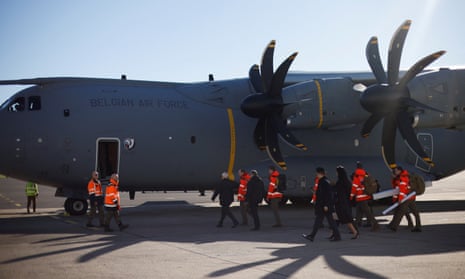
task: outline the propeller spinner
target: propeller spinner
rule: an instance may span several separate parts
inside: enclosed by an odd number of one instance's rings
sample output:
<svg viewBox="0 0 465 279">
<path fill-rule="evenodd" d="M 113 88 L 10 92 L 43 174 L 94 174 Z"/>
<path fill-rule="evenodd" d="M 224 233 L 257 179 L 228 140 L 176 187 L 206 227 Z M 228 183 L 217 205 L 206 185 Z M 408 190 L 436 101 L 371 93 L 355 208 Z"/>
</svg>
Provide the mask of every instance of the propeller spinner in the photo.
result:
<svg viewBox="0 0 465 279">
<path fill-rule="evenodd" d="M 297 52 L 292 54 L 279 66 L 277 70 L 273 74 L 273 57 L 275 45 L 274 39 L 267 46 L 262 57 L 261 66 L 253 65 L 249 72 L 249 79 L 254 88 L 257 93 L 249 95 L 242 101 L 241 110 L 248 116 L 259 119 L 254 132 L 254 139 L 256 144 L 260 150 L 267 150 L 270 158 L 280 167 L 285 170 L 287 167 L 280 150 L 278 140 L 278 134 L 284 140 L 292 146 L 302 150 L 307 150 L 307 147 L 298 140 L 288 129 L 282 116 L 283 107 L 285 106 L 282 96 L 282 91 L 287 73 L 291 64 L 297 55 Z"/>
<path fill-rule="evenodd" d="M 379 54 L 378 41 L 377 37 L 372 37 L 369 41 L 366 48 L 366 56 L 371 69 L 378 83 L 368 87 L 361 93 L 360 102 L 363 108 L 372 114 L 363 125 L 361 133 L 363 137 L 368 137 L 375 125 L 382 119 L 384 119 L 382 134 L 382 152 L 385 160 L 390 168 L 396 168 L 395 153 L 395 145 L 396 129 L 398 128 L 403 138 L 415 153 L 427 163 L 434 167 L 433 162 L 423 149 L 416 136 L 408 110 L 410 108 L 421 108 L 439 111 L 436 109 L 416 101 L 410 97 L 410 93 L 407 86 L 408 82 L 410 81 L 427 66 L 445 53 L 445 51 L 439 51 L 423 58 L 413 65 L 399 81 L 399 69 L 403 45 L 407 34 L 411 24 L 411 20 L 406 20 L 396 31 L 391 40 L 388 57 L 388 70 L 386 76 Z"/>
</svg>

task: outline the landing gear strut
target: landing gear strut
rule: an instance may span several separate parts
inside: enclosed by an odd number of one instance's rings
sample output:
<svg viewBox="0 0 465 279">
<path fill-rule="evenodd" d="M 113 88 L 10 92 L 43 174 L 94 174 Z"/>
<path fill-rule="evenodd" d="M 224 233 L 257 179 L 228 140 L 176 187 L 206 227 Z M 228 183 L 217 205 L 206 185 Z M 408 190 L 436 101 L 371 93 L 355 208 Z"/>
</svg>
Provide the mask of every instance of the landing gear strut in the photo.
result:
<svg viewBox="0 0 465 279">
<path fill-rule="evenodd" d="M 84 215 L 87 211 L 88 205 L 87 200 L 82 199 L 68 198 L 67 198 L 64 205 L 65 211 L 67 212 L 71 215 Z"/>
</svg>

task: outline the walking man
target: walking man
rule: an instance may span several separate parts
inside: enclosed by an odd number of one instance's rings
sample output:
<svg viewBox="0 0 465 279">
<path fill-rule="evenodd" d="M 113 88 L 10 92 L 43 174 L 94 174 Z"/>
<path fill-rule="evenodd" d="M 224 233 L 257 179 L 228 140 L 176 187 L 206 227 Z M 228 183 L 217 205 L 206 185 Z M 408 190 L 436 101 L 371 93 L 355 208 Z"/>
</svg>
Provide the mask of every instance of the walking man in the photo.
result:
<svg viewBox="0 0 465 279">
<path fill-rule="evenodd" d="M 283 194 L 278 191 L 278 179 L 279 173 L 274 166 L 270 166 L 269 169 L 269 184 L 268 188 L 267 199 L 268 199 L 275 218 L 275 224 L 271 227 L 281 227 L 282 225 L 279 212 L 279 204 L 282 199 L 283 195 Z"/>
<path fill-rule="evenodd" d="M 262 201 L 266 194 L 265 193 L 264 184 L 262 180 L 258 175 L 258 172 L 255 170 L 250 171 L 251 177 L 249 181 L 246 196 L 246 200 L 248 204 L 249 212 L 252 217 L 254 221 L 254 226 L 251 230 L 260 230 L 260 222 L 258 214 L 258 206 Z"/>
<path fill-rule="evenodd" d="M 111 232 L 114 230 L 110 229 L 110 223 L 112 218 L 114 218 L 119 227 L 120 231 L 122 231 L 128 227 L 128 225 L 123 225 L 120 218 L 120 197 L 118 188 L 119 180 L 119 175 L 115 173 L 111 175 L 109 186 L 106 187 L 105 198 L 105 205 L 106 213 L 104 225 L 105 232 Z"/>
<path fill-rule="evenodd" d="M 247 190 L 247 186 L 249 179 L 250 181 L 250 175 L 243 169 L 239 169 L 238 173 L 240 177 L 240 182 L 238 190 L 238 194 L 237 198 L 240 203 L 240 207 L 242 219 L 242 225 L 248 225 L 247 210 L 247 203 L 245 199 L 245 197 Z"/>
<path fill-rule="evenodd" d="M 99 174 L 97 171 L 93 171 L 92 176 L 88 184 L 88 191 L 90 207 L 90 210 L 88 218 L 87 227 L 94 227 L 92 221 L 98 210 L 99 224 L 102 227 L 104 224 L 104 219 L 103 202 L 104 204 L 103 196 L 102 187 L 101 183 L 99 179 Z"/>
<path fill-rule="evenodd" d="M 37 212 L 36 211 L 36 198 L 38 197 L 39 193 L 38 185 L 35 183 L 28 181 L 26 184 L 26 188 L 25 190 L 27 198 L 27 211 L 28 215 L 30 212 L 30 208 L 32 202 L 33 213 Z"/>
<path fill-rule="evenodd" d="M 316 174 L 319 180 L 318 187 L 316 194 L 316 199 L 314 208 L 316 217 L 314 223 L 312 232 L 309 234 L 303 234 L 302 236 L 307 239 L 313 242 L 318 230 L 321 226 L 324 218 L 326 218 L 332 231 L 332 236 L 330 237 L 330 241 L 340 241 L 341 237 L 335 221 L 333 220 L 334 204 L 332 190 L 329 180 L 326 178 L 325 171 L 321 166 L 316 169 Z"/>
<path fill-rule="evenodd" d="M 216 188 L 211 199 L 213 202 L 219 194 L 221 209 L 221 217 L 216 227 L 223 227 L 223 222 L 226 216 L 227 216 L 232 220 L 234 229 L 239 223 L 235 217 L 230 210 L 230 206 L 234 199 L 234 191 L 238 186 L 237 182 L 230 180 L 227 172 L 223 172 L 221 175 L 222 180 L 220 184 Z"/>
</svg>

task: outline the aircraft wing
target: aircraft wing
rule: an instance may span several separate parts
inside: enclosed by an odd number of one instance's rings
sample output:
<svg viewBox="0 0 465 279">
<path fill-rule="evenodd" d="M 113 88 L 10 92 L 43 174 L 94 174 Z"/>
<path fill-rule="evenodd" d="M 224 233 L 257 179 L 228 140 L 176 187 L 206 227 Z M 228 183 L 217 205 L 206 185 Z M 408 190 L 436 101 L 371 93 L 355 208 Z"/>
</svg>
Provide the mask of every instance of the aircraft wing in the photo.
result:
<svg viewBox="0 0 465 279">
<path fill-rule="evenodd" d="M 372 72 L 359 72 L 355 71 L 349 72 L 305 72 L 289 72 L 285 80 L 285 86 L 291 85 L 297 83 L 315 79 L 341 78 L 350 78 L 355 84 L 360 83 L 364 84 L 365 86 L 369 86 L 376 83 L 376 79 Z M 406 72 L 405 70 L 398 73 L 401 78 Z M 428 72 L 435 69 L 426 69 L 421 73 Z"/>
<path fill-rule="evenodd" d="M 0 85 L 41 85 L 61 83 L 92 83 L 94 84 L 100 82 L 107 84 L 111 81 L 117 82 L 134 83 L 145 83 L 156 84 L 160 86 L 169 86 L 183 84 L 178 82 L 166 82 L 150 81 L 128 80 L 119 79 L 99 78 L 72 77 L 49 77 L 45 78 L 20 79 L 14 80 L 0 80 Z"/>
</svg>

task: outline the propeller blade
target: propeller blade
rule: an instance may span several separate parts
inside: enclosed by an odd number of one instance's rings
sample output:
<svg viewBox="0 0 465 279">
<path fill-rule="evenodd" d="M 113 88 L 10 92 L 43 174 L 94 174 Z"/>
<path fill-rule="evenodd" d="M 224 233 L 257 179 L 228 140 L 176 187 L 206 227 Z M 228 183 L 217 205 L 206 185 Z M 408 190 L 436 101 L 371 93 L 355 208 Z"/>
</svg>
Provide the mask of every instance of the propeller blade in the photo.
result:
<svg viewBox="0 0 465 279">
<path fill-rule="evenodd" d="M 399 83 L 399 86 L 402 87 L 406 86 L 409 81 L 411 80 L 418 74 L 422 71 L 429 65 L 444 54 L 445 54 L 445 51 L 438 51 L 423 58 L 413 65 L 402 78 Z"/>
<path fill-rule="evenodd" d="M 361 133 L 362 137 L 364 137 L 364 138 L 368 137 L 372 130 L 376 125 L 383 117 L 383 115 L 376 114 L 372 114 L 365 122 L 362 128 Z"/>
<path fill-rule="evenodd" d="M 255 143 L 260 150 L 265 150 L 266 148 L 266 143 L 265 138 L 266 134 L 266 118 L 260 118 L 255 128 L 254 133 L 254 139 Z"/>
<path fill-rule="evenodd" d="M 275 40 L 272 40 L 268 45 L 262 57 L 261 65 L 260 69 L 262 78 L 262 82 L 264 91 L 262 92 L 267 92 L 270 90 L 273 76 L 273 57 L 275 45 Z"/>
<path fill-rule="evenodd" d="M 259 70 L 259 66 L 256 64 L 255 64 L 250 68 L 249 73 L 249 79 L 256 93 L 257 92 L 264 93 L 263 88 L 263 86 L 261 76 Z"/>
<path fill-rule="evenodd" d="M 306 151 L 307 147 L 298 140 L 288 129 L 279 115 L 275 114 L 273 114 L 273 118 L 272 120 L 278 132 L 281 136 L 283 140 L 293 147 L 297 148 L 297 149 Z"/>
<path fill-rule="evenodd" d="M 400 62 L 402 51 L 406 36 L 409 30 L 411 24 L 411 20 L 406 20 L 396 31 L 392 39 L 391 39 L 388 56 L 388 81 L 389 85 L 395 85 L 398 80 L 399 70 L 400 66 Z"/>
<path fill-rule="evenodd" d="M 434 167 L 432 160 L 426 153 L 418 140 L 413 128 L 412 129 L 411 120 L 409 114 L 404 111 L 400 111 L 397 116 L 397 121 L 399 130 L 404 140 L 413 151 L 424 161 Z"/>
<path fill-rule="evenodd" d="M 273 162 L 284 170 L 288 169 L 281 153 L 278 141 L 278 137 L 277 130 L 275 126 L 274 121 L 267 121 L 266 126 L 266 149 L 269 156 Z"/>
<path fill-rule="evenodd" d="M 379 56 L 378 38 L 374 36 L 374 37 L 370 38 L 370 39 L 366 47 L 366 57 L 371 69 L 377 80 L 379 84 L 385 84 L 387 83 L 387 79 L 385 71 L 381 61 L 380 54 Z"/>
<path fill-rule="evenodd" d="M 273 76 L 271 85 L 271 89 L 269 95 L 272 97 L 280 97 L 282 92 L 282 89 L 284 85 L 285 78 L 290 67 L 290 66 L 294 60 L 298 53 L 296 52 L 291 55 L 284 61 L 281 64 Z"/>
<path fill-rule="evenodd" d="M 387 115 L 384 119 L 383 129 L 382 136 L 382 151 L 383 157 L 387 165 L 392 169 L 397 166 L 395 159 L 395 149 L 396 127 L 396 112 Z"/>
</svg>

